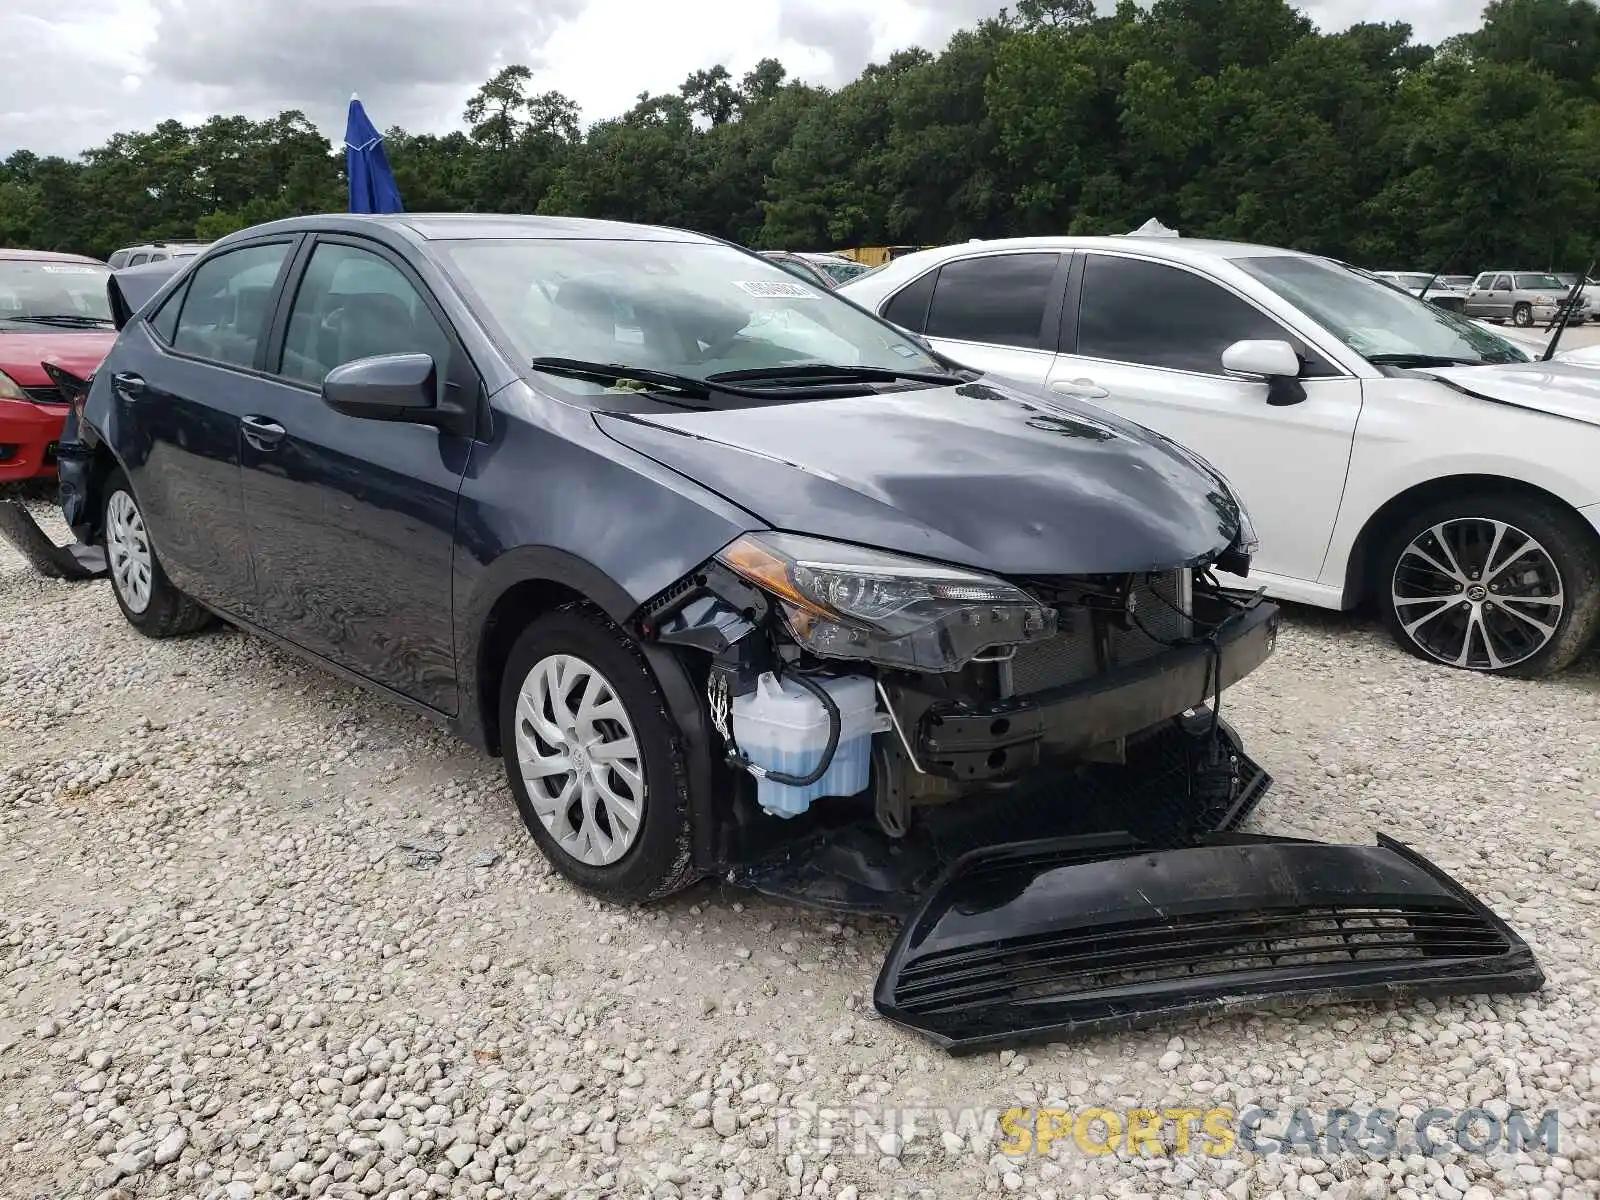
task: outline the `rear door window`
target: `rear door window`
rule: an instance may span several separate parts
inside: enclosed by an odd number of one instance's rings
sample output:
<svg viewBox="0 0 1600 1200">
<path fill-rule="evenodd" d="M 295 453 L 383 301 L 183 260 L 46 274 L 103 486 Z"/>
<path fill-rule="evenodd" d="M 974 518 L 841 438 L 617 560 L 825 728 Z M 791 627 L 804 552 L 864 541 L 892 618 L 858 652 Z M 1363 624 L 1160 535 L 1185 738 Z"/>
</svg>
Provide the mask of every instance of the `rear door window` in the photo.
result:
<svg viewBox="0 0 1600 1200">
<path fill-rule="evenodd" d="M 1055 348 L 1053 336 L 1046 348 L 1043 330 L 1046 314 L 1056 297 L 1055 284 L 1060 255 L 1053 252 L 990 255 L 947 262 L 939 271 L 925 328 L 927 336 L 1031 349 Z"/>
<path fill-rule="evenodd" d="M 172 344 L 177 351 L 240 367 L 253 367 L 272 306 L 273 288 L 291 246 L 288 242 L 249 246 L 225 252 L 201 264 L 192 275 L 177 322 Z"/>
</svg>

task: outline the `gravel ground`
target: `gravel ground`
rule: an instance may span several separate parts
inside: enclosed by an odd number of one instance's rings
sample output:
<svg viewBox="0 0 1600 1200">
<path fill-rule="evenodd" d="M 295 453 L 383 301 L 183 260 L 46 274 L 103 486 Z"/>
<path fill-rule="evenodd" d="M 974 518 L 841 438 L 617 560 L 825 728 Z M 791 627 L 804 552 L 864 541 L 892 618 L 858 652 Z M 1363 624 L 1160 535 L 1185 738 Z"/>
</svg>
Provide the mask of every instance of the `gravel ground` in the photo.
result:
<svg viewBox="0 0 1600 1200">
<path fill-rule="evenodd" d="M 1363 842 L 1381 828 L 1414 845 L 1479 892 L 1534 944 L 1549 977 L 1542 995 L 1225 1016 L 1159 1031 L 954 1061 L 874 1016 L 869 993 L 894 929 L 887 922 L 832 919 L 707 883 L 650 911 L 605 908 L 552 876 L 519 825 L 499 767 L 426 724 L 234 631 L 154 644 L 126 627 L 105 585 L 45 582 L 0 548 L 0 1194 L 7 1197 L 516 1196 L 745 1198 L 1178 1196 L 1567 1197 L 1600 1195 L 1596 1126 L 1600 1113 L 1600 857 L 1600 661 L 1543 684 L 1488 680 L 1415 663 L 1361 622 L 1295 610 L 1272 663 L 1230 694 L 1227 711 L 1279 782 L 1252 822 L 1255 828 Z M 1066 1139 L 1051 1157 L 1001 1155 L 999 1133 L 954 1111 L 1098 1105 L 1396 1109 L 1407 1119 L 1428 1107 L 1561 1110 L 1559 1148 L 1428 1158 L 1404 1142 L 1391 1154 L 1086 1155 Z M 808 1103 L 859 1113 L 831 1142 L 803 1136 Z"/>
</svg>

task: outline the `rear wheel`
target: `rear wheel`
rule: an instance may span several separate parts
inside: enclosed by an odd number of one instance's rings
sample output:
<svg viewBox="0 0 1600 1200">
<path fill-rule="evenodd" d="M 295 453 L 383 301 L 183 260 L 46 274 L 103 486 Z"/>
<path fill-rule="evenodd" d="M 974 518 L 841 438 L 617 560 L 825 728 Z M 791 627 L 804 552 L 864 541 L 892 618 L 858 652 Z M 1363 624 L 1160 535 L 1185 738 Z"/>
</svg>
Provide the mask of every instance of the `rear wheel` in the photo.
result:
<svg viewBox="0 0 1600 1200">
<path fill-rule="evenodd" d="M 1585 651 L 1600 625 L 1600 558 L 1594 536 L 1576 515 L 1550 502 L 1510 494 L 1438 501 L 1398 525 L 1381 552 L 1381 602 L 1385 621 L 1396 640 L 1411 653 L 1458 668 L 1530 679 L 1563 670 Z"/>
<path fill-rule="evenodd" d="M 213 622 L 210 612 L 175 587 L 167 577 L 156 554 L 140 508 L 125 474 L 118 469 L 106 480 L 103 524 L 107 563 L 116 600 L 129 624 L 151 638 L 165 638 L 194 632 Z"/>
<path fill-rule="evenodd" d="M 1526 302 L 1516 304 L 1513 309 L 1512 318 L 1513 324 L 1519 327 L 1530 327 L 1533 323 L 1533 316 L 1531 306 Z"/>
<path fill-rule="evenodd" d="M 688 772 L 681 731 L 642 655 L 627 634 L 598 614 L 574 605 L 536 618 L 519 636 L 508 659 L 500 697 L 501 745 L 512 791 L 525 825 L 555 869 L 582 888 L 612 901 L 635 902 L 661 898 L 692 883 Z"/>
</svg>

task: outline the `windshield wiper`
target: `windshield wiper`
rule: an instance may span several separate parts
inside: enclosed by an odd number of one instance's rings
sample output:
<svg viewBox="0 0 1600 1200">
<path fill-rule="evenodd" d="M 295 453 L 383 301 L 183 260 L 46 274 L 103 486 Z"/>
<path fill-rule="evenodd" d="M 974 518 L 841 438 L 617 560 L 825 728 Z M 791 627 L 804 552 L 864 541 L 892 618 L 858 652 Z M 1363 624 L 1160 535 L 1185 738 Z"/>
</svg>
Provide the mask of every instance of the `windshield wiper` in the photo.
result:
<svg viewBox="0 0 1600 1200">
<path fill-rule="evenodd" d="M 1404 367 L 1429 367 L 1472 366 L 1483 365 L 1486 360 L 1475 358 L 1468 358 L 1417 353 L 1388 353 L 1386 354 L 1365 355 L 1368 361 L 1376 365 L 1390 365 Z"/>
<path fill-rule="evenodd" d="M 645 390 L 670 390 L 690 397 L 703 399 L 708 397 L 710 390 L 703 381 L 687 376 L 628 365 L 557 357 L 535 357 L 530 364 L 533 369 L 545 373 L 573 378 L 615 387 L 627 382 L 649 385 Z"/>
<path fill-rule="evenodd" d="M 1588 269 L 1576 282 L 1559 314 L 1559 319 L 1555 324 L 1553 333 L 1539 361 L 1548 361 L 1552 359 L 1556 351 L 1557 346 L 1570 318 L 1577 307 L 1590 274 L 1595 270 L 1596 261 L 1591 261 Z"/>
<path fill-rule="evenodd" d="M 718 384 L 793 379 L 818 382 L 832 381 L 851 382 L 889 382 L 908 380 L 944 386 L 972 382 L 970 377 L 944 372 L 916 371 L 877 367 L 809 363 L 715 373 L 706 377 L 708 382 Z"/>
<path fill-rule="evenodd" d="M 9 322 L 51 324 L 79 327 L 92 327 L 109 326 L 114 324 L 113 319 L 92 317 L 81 314 L 27 314 L 23 315 L 7 315 L 0 318 Z"/>
</svg>

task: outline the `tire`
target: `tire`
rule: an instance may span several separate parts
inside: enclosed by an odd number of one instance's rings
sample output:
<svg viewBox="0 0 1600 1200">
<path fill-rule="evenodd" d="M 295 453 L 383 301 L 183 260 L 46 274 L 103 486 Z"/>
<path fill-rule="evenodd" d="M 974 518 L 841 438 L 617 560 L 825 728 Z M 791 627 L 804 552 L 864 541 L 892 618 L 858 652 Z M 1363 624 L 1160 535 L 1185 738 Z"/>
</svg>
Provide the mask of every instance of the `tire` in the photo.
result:
<svg viewBox="0 0 1600 1200">
<path fill-rule="evenodd" d="M 144 527 L 143 515 L 125 474 L 119 469 L 112 472 L 105 482 L 105 501 L 102 513 L 107 563 L 116 601 L 128 623 L 145 636 L 159 639 L 191 634 L 213 623 L 213 614 L 170 583 Z"/>
<path fill-rule="evenodd" d="M 1512 322 L 1515 326 L 1524 328 L 1533 326 L 1533 318 L 1531 306 L 1527 302 L 1515 304 L 1512 313 Z"/>
<path fill-rule="evenodd" d="M 569 605 L 534 619 L 520 635 L 509 654 L 499 700 L 501 742 L 509 784 L 524 824 L 554 869 L 584 890 L 613 902 L 634 903 L 659 899 L 690 885 L 697 877 L 691 861 L 688 766 L 680 727 L 639 649 L 623 631 L 586 606 Z M 555 695 L 570 694 L 565 731 L 553 720 Z M 591 679 L 599 681 L 594 703 L 586 717 L 582 700 Z M 557 762 L 573 763 L 569 748 L 575 740 L 583 747 L 574 770 L 554 767 Z M 551 699 L 552 707 L 539 706 L 542 729 L 534 726 L 532 699 Z M 524 770 L 523 759 L 543 760 L 548 773 L 541 775 Z M 621 751 L 629 729 L 636 754 L 631 760 Z M 601 746 L 620 748 L 603 760 L 589 755 Z M 632 832 L 625 802 L 636 802 Z M 558 809 L 557 792 L 572 798 Z M 612 761 L 609 773 L 597 764 Z"/>
<path fill-rule="evenodd" d="M 1400 646 L 1416 656 L 1463 669 L 1522 678 L 1540 678 L 1566 669 L 1589 647 L 1600 624 L 1600 551 L 1594 535 L 1575 513 L 1556 503 L 1504 492 L 1436 501 L 1402 520 L 1380 547 L 1375 592 L 1386 626 Z M 1532 623 L 1550 627 L 1551 596 L 1560 598 L 1559 615 L 1548 635 Z M 1431 567 L 1424 556 L 1440 566 L 1456 568 L 1454 576 Z M 1436 531 L 1443 531 L 1450 554 L 1444 554 Z M 1493 552 L 1494 572 L 1488 571 L 1484 555 Z"/>
</svg>

